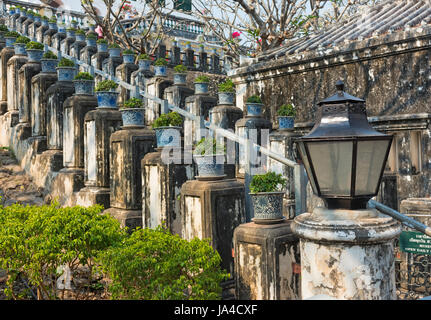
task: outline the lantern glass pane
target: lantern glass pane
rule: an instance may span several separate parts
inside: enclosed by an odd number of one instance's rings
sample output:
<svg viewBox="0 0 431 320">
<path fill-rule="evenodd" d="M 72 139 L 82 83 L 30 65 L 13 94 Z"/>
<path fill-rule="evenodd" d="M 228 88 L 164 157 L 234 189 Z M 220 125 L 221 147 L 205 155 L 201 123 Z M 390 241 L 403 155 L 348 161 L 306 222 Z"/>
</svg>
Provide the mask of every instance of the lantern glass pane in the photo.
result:
<svg viewBox="0 0 431 320">
<path fill-rule="evenodd" d="M 301 157 L 309 179 L 311 185 L 314 193 L 317 195 L 318 195 L 318 193 L 315 185 L 314 178 L 312 174 L 306 152 L 305 151 L 304 144 L 303 142 L 299 142 L 297 145 L 299 146 L 299 152 Z"/>
<path fill-rule="evenodd" d="M 357 162 L 355 190 L 355 195 L 368 195 L 375 194 L 380 178 L 382 168 L 385 164 L 384 160 L 389 146 L 390 141 L 386 140 L 372 140 L 370 141 L 358 141 L 357 148 Z"/>
<path fill-rule="evenodd" d="M 322 196 L 326 195 L 345 196 L 350 196 L 352 168 L 352 162 L 353 142 L 351 141 L 343 142 L 345 141 L 330 142 L 326 141 L 324 142 L 310 142 L 307 144 L 312 162 L 317 178 L 317 182 Z"/>
</svg>

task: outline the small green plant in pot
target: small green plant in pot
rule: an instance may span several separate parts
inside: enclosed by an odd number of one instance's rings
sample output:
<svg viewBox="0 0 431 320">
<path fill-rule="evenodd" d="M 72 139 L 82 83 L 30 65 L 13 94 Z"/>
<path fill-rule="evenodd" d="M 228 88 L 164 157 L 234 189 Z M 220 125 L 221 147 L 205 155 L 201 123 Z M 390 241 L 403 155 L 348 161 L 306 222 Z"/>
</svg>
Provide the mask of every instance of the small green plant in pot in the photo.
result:
<svg viewBox="0 0 431 320">
<path fill-rule="evenodd" d="M 294 120 L 296 113 L 296 112 L 295 108 L 293 104 L 283 104 L 277 111 L 279 125 L 279 129 L 293 129 L 294 127 Z"/>
<path fill-rule="evenodd" d="M 42 72 L 45 73 L 55 73 L 58 62 L 58 58 L 55 54 L 50 51 L 48 51 L 44 53 L 42 58 L 41 60 L 41 64 Z"/>
<path fill-rule="evenodd" d="M 247 113 L 247 115 L 252 116 L 259 116 L 263 113 L 262 112 L 263 105 L 261 97 L 257 95 L 253 95 L 249 97 L 248 97 L 246 101 Z"/>
<path fill-rule="evenodd" d="M 80 72 L 75 76 L 74 80 L 75 92 L 76 95 L 93 95 L 94 93 L 94 77 L 90 74 L 87 72 Z"/>
<path fill-rule="evenodd" d="M 29 61 L 30 62 L 40 62 L 41 58 L 42 59 L 44 51 L 44 45 L 38 42 L 32 41 L 31 41 L 26 44 L 26 49 Z"/>
<path fill-rule="evenodd" d="M 144 53 L 139 55 L 138 60 L 139 69 L 144 70 L 150 70 L 151 61 L 151 57 L 148 54 Z"/>
<path fill-rule="evenodd" d="M 97 47 L 97 51 L 100 52 L 107 52 L 108 50 L 108 43 L 106 39 L 99 39 L 96 41 Z"/>
<path fill-rule="evenodd" d="M 66 58 L 62 58 L 58 64 L 57 71 L 58 77 L 58 81 L 71 81 L 73 80 L 76 73 L 75 63 L 72 61 Z"/>
<path fill-rule="evenodd" d="M 185 85 L 186 83 L 186 78 L 187 72 L 188 70 L 186 66 L 182 65 L 178 65 L 174 67 L 174 84 L 181 85 Z"/>
<path fill-rule="evenodd" d="M 132 98 L 128 100 L 120 107 L 120 111 L 122 115 L 123 123 L 123 127 L 140 127 L 144 126 L 144 108 L 143 110 L 144 103 L 142 99 L 136 98 Z"/>
<path fill-rule="evenodd" d="M 204 75 L 201 75 L 194 79 L 195 94 L 206 94 L 208 93 L 209 81 L 210 81 L 209 77 Z"/>
<path fill-rule="evenodd" d="M 123 51 L 123 63 L 128 64 L 134 64 L 135 58 L 135 53 L 134 51 L 130 49 L 127 49 Z"/>
<path fill-rule="evenodd" d="M 155 120 L 152 126 L 156 133 L 156 137 L 157 147 L 160 148 L 169 146 L 170 147 L 181 147 L 181 132 L 183 121 L 181 115 L 176 112 L 168 112 L 170 113 L 163 114 Z"/>
<path fill-rule="evenodd" d="M 98 107 L 101 108 L 117 108 L 117 100 L 119 93 L 115 91 L 117 89 L 118 85 L 117 83 L 112 80 L 103 80 L 98 83 L 96 87 L 96 94 L 98 102 Z"/>
<path fill-rule="evenodd" d="M 254 217 L 253 221 L 257 223 L 276 223 L 284 219 L 283 214 L 283 198 L 285 193 L 283 190 L 286 186 L 287 180 L 280 174 L 273 172 L 269 172 L 267 173 L 253 176 L 250 183 L 250 194 L 254 211 Z"/>
<path fill-rule="evenodd" d="M 20 55 L 25 55 L 27 54 L 26 50 L 26 46 L 29 41 L 30 43 L 30 39 L 24 36 L 20 36 L 18 37 L 17 37 L 15 42 L 14 45 L 15 50 L 15 54 Z"/>
<path fill-rule="evenodd" d="M 110 57 L 120 57 L 121 55 L 121 48 L 117 43 L 113 43 L 108 46 L 108 49 Z"/>
<path fill-rule="evenodd" d="M 225 177 L 224 172 L 225 159 L 226 147 L 218 142 L 217 140 L 211 137 L 204 137 L 196 144 L 193 153 L 193 158 L 197 165 L 198 171 L 198 179 L 221 179 Z"/>
<path fill-rule="evenodd" d="M 219 104 L 222 105 L 232 105 L 234 101 L 235 93 L 235 87 L 233 81 L 229 78 L 226 79 L 226 80 L 218 85 L 218 90 Z"/>
<path fill-rule="evenodd" d="M 11 48 L 13 48 L 16 40 L 20 35 L 18 32 L 14 31 L 9 31 L 4 34 L 4 37 L 6 41 L 6 47 Z"/>
<path fill-rule="evenodd" d="M 167 65 L 168 63 L 165 58 L 159 58 L 155 61 L 154 66 L 155 76 L 166 76 L 167 74 Z"/>
</svg>

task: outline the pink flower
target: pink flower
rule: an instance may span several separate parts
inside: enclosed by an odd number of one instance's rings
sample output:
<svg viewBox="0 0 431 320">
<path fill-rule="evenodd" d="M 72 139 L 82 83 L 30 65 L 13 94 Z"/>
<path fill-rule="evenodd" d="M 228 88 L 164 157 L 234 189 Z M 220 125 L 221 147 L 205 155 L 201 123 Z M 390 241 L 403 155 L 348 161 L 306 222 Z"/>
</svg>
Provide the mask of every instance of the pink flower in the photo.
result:
<svg viewBox="0 0 431 320">
<path fill-rule="evenodd" d="M 240 36 L 241 32 L 233 32 L 232 34 L 232 38 L 236 38 Z"/>
<path fill-rule="evenodd" d="M 103 37 L 103 29 L 98 25 L 96 29 L 95 30 L 95 31 L 98 35 L 99 37 Z"/>
</svg>

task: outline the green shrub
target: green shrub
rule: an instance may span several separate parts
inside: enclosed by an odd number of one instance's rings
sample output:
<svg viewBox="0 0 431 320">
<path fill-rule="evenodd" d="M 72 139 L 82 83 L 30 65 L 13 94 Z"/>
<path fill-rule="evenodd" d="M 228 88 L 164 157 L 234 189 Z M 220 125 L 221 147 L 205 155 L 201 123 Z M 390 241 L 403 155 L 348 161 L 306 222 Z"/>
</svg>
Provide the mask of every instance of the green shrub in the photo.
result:
<svg viewBox="0 0 431 320">
<path fill-rule="evenodd" d="M 55 18 L 51 18 L 50 20 L 49 18 L 49 23 L 57 23 L 57 20 Z"/>
<path fill-rule="evenodd" d="M 209 83 L 210 79 L 208 76 L 202 75 L 200 76 L 199 76 L 196 78 L 195 78 L 194 82 L 197 83 Z"/>
<path fill-rule="evenodd" d="M 220 282 L 226 279 L 229 275 L 220 269 L 221 257 L 210 245 L 208 240 L 201 240 L 196 238 L 190 241 L 182 239 L 177 235 L 173 235 L 159 226 L 157 229 L 139 229 L 133 232 L 131 236 L 123 240 L 122 245 L 99 253 L 98 260 L 102 264 L 102 269 L 112 281 L 109 287 L 113 299 L 168 300 L 182 300 L 186 299 L 195 300 L 213 300 L 221 298 L 221 291 Z"/>
<path fill-rule="evenodd" d="M 281 191 L 286 185 L 286 179 L 283 178 L 281 174 L 277 174 L 274 172 L 269 172 L 265 174 L 257 175 L 253 176 L 250 185 L 250 193 L 267 192 L 272 192 Z"/>
<path fill-rule="evenodd" d="M 163 127 L 170 126 L 181 126 L 183 122 L 183 117 L 182 119 L 181 115 L 176 112 L 168 112 L 170 113 L 163 114 L 154 121 L 152 125 L 153 128 Z"/>
<path fill-rule="evenodd" d="M 2 24 L 0 26 L 0 32 L 8 32 L 9 31 L 6 25 Z"/>
<path fill-rule="evenodd" d="M 203 137 L 201 140 L 196 143 L 195 148 L 193 152 L 193 154 L 198 155 L 218 155 L 225 154 L 226 152 L 226 146 L 219 144 L 216 139 L 212 138 L 208 138 Z"/>
<path fill-rule="evenodd" d="M 97 42 L 97 44 L 108 44 L 107 40 L 105 39 L 98 39 Z"/>
<path fill-rule="evenodd" d="M 138 60 L 151 60 L 151 58 L 148 54 L 144 53 L 142 54 L 140 54 L 138 58 L 140 59 Z"/>
<path fill-rule="evenodd" d="M 155 61 L 154 65 L 157 66 L 166 66 L 168 63 L 165 58 L 159 58 Z"/>
<path fill-rule="evenodd" d="M 141 99 L 137 98 L 132 98 L 128 100 L 127 100 L 122 107 L 123 108 L 142 108 L 143 106 L 143 101 Z"/>
<path fill-rule="evenodd" d="M 49 18 L 46 16 L 42 16 L 41 19 L 45 21 L 49 21 Z"/>
<path fill-rule="evenodd" d="M 58 59 L 58 58 L 55 54 L 50 51 L 48 51 L 44 53 L 43 58 L 46 59 Z"/>
<path fill-rule="evenodd" d="M 280 116 L 290 116 L 294 117 L 296 115 L 296 111 L 294 106 L 291 104 L 283 104 L 277 111 L 277 115 Z"/>
<path fill-rule="evenodd" d="M 85 35 L 85 31 L 81 29 L 78 29 L 78 31 L 77 29 L 75 33 L 78 35 L 78 34 L 81 35 Z"/>
<path fill-rule="evenodd" d="M 103 80 L 98 83 L 95 90 L 97 91 L 95 92 L 106 91 L 114 91 L 118 86 L 119 85 L 112 80 Z"/>
<path fill-rule="evenodd" d="M 76 34 L 77 29 L 75 28 L 67 28 L 66 31 L 71 32 L 75 32 Z"/>
<path fill-rule="evenodd" d="M 24 206 L 17 204 L 6 207 L 0 206 L 0 268 L 8 272 L 8 289 L 4 291 L 9 297 L 13 297 L 12 285 L 17 276 L 28 280 L 29 285 L 37 289 L 37 295 L 39 299 L 51 299 L 62 298 L 65 289 L 58 289 L 57 282 L 64 272 L 60 268 L 65 265 L 71 269 L 72 281 L 78 273 L 84 273 L 89 282 L 96 280 L 93 275 L 95 264 L 92 258 L 97 256 L 100 251 L 123 241 L 126 234 L 121 228 L 119 222 L 108 215 L 101 215 L 102 207 L 98 205 L 87 208 L 79 207 L 71 207 L 61 208 L 55 203 L 48 206 Z M 89 288 L 74 282 L 74 286 L 85 295 L 89 293 Z"/>
<path fill-rule="evenodd" d="M 188 70 L 186 66 L 182 65 L 178 65 L 174 67 L 174 71 L 177 73 L 187 73 Z"/>
<path fill-rule="evenodd" d="M 231 79 L 229 78 L 223 82 L 218 85 L 218 91 L 221 92 L 235 92 L 235 88 L 233 83 Z"/>
<path fill-rule="evenodd" d="M 75 65 L 76 64 L 72 61 L 66 58 L 62 58 L 59 63 L 58 66 L 59 67 L 74 67 Z"/>
<path fill-rule="evenodd" d="M 262 103 L 262 98 L 261 100 L 260 96 L 256 95 L 253 95 L 247 98 L 247 103 Z"/>
<path fill-rule="evenodd" d="M 44 50 L 44 45 L 38 42 L 32 41 L 31 41 L 26 44 L 26 49 L 29 50 Z"/>
<path fill-rule="evenodd" d="M 3 36 L 8 37 L 13 37 L 17 38 L 21 35 L 17 32 L 15 31 L 10 31 L 8 32 Z"/>
<path fill-rule="evenodd" d="M 27 37 L 23 36 L 19 36 L 18 38 L 17 36 L 16 43 L 19 43 L 26 44 L 30 42 L 30 39 Z"/>
<path fill-rule="evenodd" d="M 94 78 L 90 73 L 86 72 L 79 72 L 74 78 L 74 80 L 94 80 Z"/>
<path fill-rule="evenodd" d="M 130 49 L 127 49 L 123 51 L 123 55 L 126 54 L 126 55 L 131 54 L 135 54 L 135 52 L 134 51 Z"/>
<path fill-rule="evenodd" d="M 117 43 L 113 43 L 111 44 L 110 44 L 108 48 L 113 49 L 121 48 L 120 47 Z"/>
<path fill-rule="evenodd" d="M 96 41 L 97 37 L 95 34 L 91 33 L 87 35 L 86 38 L 87 39 L 95 39 Z"/>
</svg>

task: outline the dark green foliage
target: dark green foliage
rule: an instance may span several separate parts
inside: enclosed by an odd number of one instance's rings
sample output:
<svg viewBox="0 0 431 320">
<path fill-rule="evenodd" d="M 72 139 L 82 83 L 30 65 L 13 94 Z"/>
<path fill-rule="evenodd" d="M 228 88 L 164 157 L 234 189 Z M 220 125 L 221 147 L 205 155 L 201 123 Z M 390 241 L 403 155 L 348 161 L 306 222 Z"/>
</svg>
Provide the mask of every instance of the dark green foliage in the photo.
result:
<svg viewBox="0 0 431 320">
<path fill-rule="evenodd" d="M 44 50 L 44 45 L 38 42 L 32 41 L 31 41 L 26 44 L 26 49 L 29 50 Z"/>
<path fill-rule="evenodd" d="M 118 86 L 119 85 L 112 80 L 103 80 L 98 83 L 95 90 L 97 91 L 95 92 L 104 91 L 111 91 L 115 90 Z"/>
<path fill-rule="evenodd" d="M 74 78 L 74 80 L 94 80 L 94 78 L 90 73 L 86 72 L 79 72 Z"/>
<path fill-rule="evenodd" d="M 219 92 L 235 92 L 235 88 L 233 82 L 230 78 L 228 78 L 223 82 L 219 84 L 218 89 Z"/>
<path fill-rule="evenodd" d="M 9 31 L 6 25 L 2 24 L 0 26 L 0 32 L 8 32 Z"/>
<path fill-rule="evenodd" d="M 110 44 L 108 48 L 113 49 L 121 48 L 120 47 L 117 43 L 113 43 L 111 44 Z"/>
<path fill-rule="evenodd" d="M 196 155 L 221 155 L 226 153 L 226 146 L 219 144 L 216 139 L 212 138 L 207 138 L 203 137 L 196 145 L 193 153 Z"/>
<path fill-rule="evenodd" d="M 260 97 L 261 96 L 255 95 L 253 95 L 247 98 L 247 103 L 262 103 L 262 101 Z"/>
<path fill-rule="evenodd" d="M 183 122 L 183 117 L 182 119 L 181 115 L 176 112 L 170 112 L 166 114 L 163 114 L 158 118 L 154 121 L 152 127 L 154 128 L 170 126 L 181 126 Z"/>
<path fill-rule="evenodd" d="M 186 66 L 182 65 L 178 65 L 174 67 L 174 71 L 177 73 L 187 73 L 188 70 Z"/>
<path fill-rule="evenodd" d="M 55 18 L 51 18 L 50 20 L 49 18 L 49 23 L 57 23 L 57 20 Z"/>
<path fill-rule="evenodd" d="M 88 34 L 86 37 L 86 39 L 97 39 L 97 36 L 96 35 L 91 33 L 92 34 Z"/>
<path fill-rule="evenodd" d="M 108 43 L 106 39 L 98 39 L 97 42 L 97 44 L 107 44 Z"/>
<path fill-rule="evenodd" d="M 210 80 L 208 76 L 202 75 L 200 76 L 199 76 L 196 78 L 195 78 L 194 82 L 197 83 L 202 83 L 200 82 L 208 83 Z"/>
<path fill-rule="evenodd" d="M 42 16 L 41 19 L 45 21 L 49 21 L 49 18 L 46 16 Z"/>
<path fill-rule="evenodd" d="M 75 32 L 78 30 L 75 28 L 67 28 L 66 31 L 71 32 Z"/>
<path fill-rule="evenodd" d="M 48 51 L 44 53 L 43 58 L 46 59 L 58 59 L 58 58 L 55 54 L 50 51 Z"/>
<path fill-rule="evenodd" d="M 59 67 L 74 67 L 75 65 L 76 64 L 72 61 L 66 58 L 62 58 L 59 63 L 58 66 Z"/>
<path fill-rule="evenodd" d="M 286 185 L 287 180 L 283 178 L 281 174 L 277 174 L 274 172 L 267 172 L 269 173 L 253 176 L 250 185 L 250 193 L 267 192 L 272 192 L 281 191 Z"/>
<path fill-rule="evenodd" d="M 85 35 L 85 31 L 81 29 L 77 29 L 79 30 L 76 30 L 75 34 L 76 32 L 76 34 Z"/>
<path fill-rule="evenodd" d="M 135 52 L 134 51 L 130 49 L 127 49 L 123 51 L 123 55 L 126 54 L 126 55 L 129 54 L 135 54 Z"/>
<path fill-rule="evenodd" d="M 8 37 L 13 37 L 17 38 L 21 35 L 17 32 L 15 31 L 10 31 L 8 32 L 3 36 Z"/>
<path fill-rule="evenodd" d="M 143 101 L 141 99 L 137 98 L 132 98 L 128 100 L 124 103 L 124 104 L 122 108 L 142 108 L 143 106 Z"/>
<path fill-rule="evenodd" d="M 139 55 L 139 60 L 151 60 L 150 56 L 148 54 L 144 53 Z"/>
<path fill-rule="evenodd" d="M 220 282 L 227 278 L 228 274 L 220 270 L 221 257 L 211 246 L 208 240 L 201 240 L 196 238 L 190 241 L 183 240 L 177 235 L 173 235 L 159 226 L 157 229 L 137 229 L 117 247 L 109 249 L 99 254 L 99 260 L 102 266 L 102 270 L 113 280 L 109 288 L 113 299 L 165 300 L 169 299 L 180 300 L 188 299 L 193 300 L 209 300 L 220 299 L 221 293 Z"/>
<path fill-rule="evenodd" d="M 169 63 L 165 60 L 167 59 L 162 58 L 158 58 L 155 62 L 154 65 L 157 66 L 165 66 Z"/>
<path fill-rule="evenodd" d="M 277 111 L 277 115 L 280 116 L 290 116 L 294 117 L 296 113 L 296 111 L 293 105 L 291 104 L 283 104 Z"/>
<path fill-rule="evenodd" d="M 15 43 L 19 43 L 26 44 L 30 42 L 30 39 L 27 37 L 23 36 L 19 36 L 19 38 L 18 36 Z"/>
</svg>

